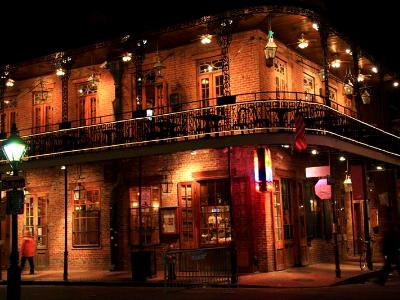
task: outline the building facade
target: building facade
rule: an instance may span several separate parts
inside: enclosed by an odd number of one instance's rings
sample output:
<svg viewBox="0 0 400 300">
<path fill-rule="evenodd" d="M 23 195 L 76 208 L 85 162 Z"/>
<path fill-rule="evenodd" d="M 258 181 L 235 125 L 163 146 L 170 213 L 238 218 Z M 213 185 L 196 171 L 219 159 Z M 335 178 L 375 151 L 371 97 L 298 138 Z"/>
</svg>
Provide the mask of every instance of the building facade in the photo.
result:
<svg viewBox="0 0 400 300">
<path fill-rule="evenodd" d="M 6 86 L 6 76 L 2 82 L 1 132 L 6 139 L 14 123 L 28 146 L 27 157 L 23 163 L 22 175 L 26 181 L 24 211 L 20 218 L 19 234 L 29 231 L 34 234 L 38 247 L 36 261 L 38 268 L 61 270 L 65 264 L 64 251 L 68 250 L 68 266 L 75 269 L 127 270 L 136 268 L 135 252 L 150 253 L 152 270 L 162 270 L 166 249 L 202 249 L 235 245 L 238 272 L 268 272 L 335 259 L 335 249 L 340 260 L 355 256 L 361 251 L 360 238 L 374 235 L 374 254 L 378 258 L 381 229 L 389 210 L 398 210 L 399 184 L 396 175 L 400 163 L 399 138 L 380 122 L 385 112 L 379 110 L 379 90 L 394 79 L 371 72 L 374 62 L 358 48 L 338 35 L 320 17 L 309 11 L 295 8 L 255 7 L 200 19 L 151 32 L 141 33 L 140 38 L 128 36 L 83 48 L 58 53 L 15 66 L 6 75 L 15 80 L 13 87 Z M 2 255 L 1 266 L 6 269 L 10 244 L 10 224 L 8 216 L 3 216 L 1 224 Z M 266 59 L 266 46 L 270 37 L 264 25 L 269 23 L 274 35 L 277 50 L 274 59 Z M 326 178 L 331 188 L 326 200 L 315 188 L 318 180 Z M 306 168 L 321 167 L 329 173 L 307 175 Z M 211 36 L 211 43 L 201 45 L 200 38 L 205 32 Z M 338 69 L 331 60 L 341 58 L 342 66 Z M 297 141 L 307 147 L 297 150 Z M 351 175 L 352 184 L 342 184 Z M 67 249 L 65 242 L 65 223 L 67 227 Z M 311 43 L 306 49 L 302 42 Z M 3 172 L 8 170 L 4 161 Z"/>
</svg>

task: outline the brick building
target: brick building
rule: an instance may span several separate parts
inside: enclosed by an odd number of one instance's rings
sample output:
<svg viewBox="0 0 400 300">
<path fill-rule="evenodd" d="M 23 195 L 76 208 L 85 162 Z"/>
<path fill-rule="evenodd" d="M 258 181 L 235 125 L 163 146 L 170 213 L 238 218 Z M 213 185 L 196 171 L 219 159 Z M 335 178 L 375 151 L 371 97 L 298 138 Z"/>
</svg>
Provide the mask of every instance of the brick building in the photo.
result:
<svg viewBox="0 0 400 300">
<path fill-rule="evenodd" d="M 64 264 L 64 214 L 67 214 L 67 249 L 70 268 L 126 270 L 136 267 L 135 252 L 150 253 L 152 264 L 145 267 L 162 270 L 165 249 L 200 249 L 229 246 L 233 240 L 237 253 L 236 261 L 240 272 L 271 271 L 335 259 L 335 248 L 342 260 L 360 253 L 359 238 L 373 232 L 379 250 L 380 230 L 389 209 L 398 208 L 399 193 L 396 189 L 396 172 L 400 163 L 399 138 L 382 121 L 384 114 L 379 103 L 388 102 L 385 91 L 394 78 L 372 73 L 373 59 L 339 35 L 315 13 L 297 8 L 255 7 L 224 13 L 161 29 L 157 32 L 144 32 L 138 37 L 128 36 L 78 49 L 73 49 L 4 68 L 1 101 L 1 132 L 7 137 L 14 122 L 28 146 L 27 158 L 22 165 L 22 175 L 26 180 L 24 214 L 20 216 L 18 232 L 32 231 L 39 247 L 35 258 L 39 268 L 62 269 Z M 332 202 L 316 196 L 314 187 L 321 176 L 306 177 L 306 167 L 328 166 Z M 1 222 L 2 255 L 1 264 L 5 269 L 10 246 L 10 219 L 6 215 Z M 306 149 L 299 151 L 293 146 L 300 127 L 296 122 L 299 112 L 304 120 Z M 269 38 L 266 25 L 269 21 L 278 51 L 273 59 L 266 59 L 265 48 Z M 207 33 L 213 36 L 210 43 L 201 45 L 199 36 Z M 343 184 L 347 174 L 352 177 L 352 190 Z M 343 66 L 336 69 L 330 60 L 340 58 Z M 10 77 L 15 81 L 12 87 L 5 84 Z M 305 39 L 310 43 L 310 47 L 302 48 Z M 8 171 L 4 160 L 2 172 Z M 320 25 L 318 30 L 313 28 L 313 23 Z"/>
</svg>

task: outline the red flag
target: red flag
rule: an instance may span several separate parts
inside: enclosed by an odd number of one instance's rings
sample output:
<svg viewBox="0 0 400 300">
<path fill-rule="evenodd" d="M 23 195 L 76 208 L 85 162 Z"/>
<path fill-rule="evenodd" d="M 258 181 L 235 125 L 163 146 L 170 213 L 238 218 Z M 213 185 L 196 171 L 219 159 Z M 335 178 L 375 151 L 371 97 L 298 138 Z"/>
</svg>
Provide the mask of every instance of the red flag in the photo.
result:
<svg viewBox="0 0 400 300">
<path fill-rule="evenodd" d="M 305 126 L 304 119 L 301 113 L 297 112 L 295 116 L 295 135 L 294 148 L 299 152 L 304 150 L 307 148 L 307 144 L 305 140 Z"/>
</svg>

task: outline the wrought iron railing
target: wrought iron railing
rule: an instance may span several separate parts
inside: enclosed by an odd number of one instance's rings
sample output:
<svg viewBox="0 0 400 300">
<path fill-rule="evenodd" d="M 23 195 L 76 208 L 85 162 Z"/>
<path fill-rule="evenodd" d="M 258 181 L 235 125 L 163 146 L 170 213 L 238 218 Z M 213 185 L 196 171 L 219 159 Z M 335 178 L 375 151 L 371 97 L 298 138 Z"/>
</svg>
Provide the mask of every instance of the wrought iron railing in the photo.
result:
<svg viewBox="0 0 400 300">
<path fill-rule="evenodd" d="M 301 92 L 278 91 L 268 91 L 264 92 L 246 93 L 234 95 L 236 102 L 266 100 L 280 100 L 305 101 L 320 103 L 324 103 L 324 98 L 319 95 Z M 68 121 L 68 128 L 74 128 L 86 125 L 92 125 L 112 122 L 116 120 L 126 120 L 138 117 L 145 116 L 145 111 L 140 112 L 136 111 L 127 111 L 119 114 L 118 116 L 114 114 L 104 115 L 94 117 L 87 119 L 76 119 Z M 217 105 L 220 98 L 213 98 L 191 101 L 165 106 L 154 107 L 152 110 L 154 115 L 159 115 L 202 108 Z M 52 124 L 47 124 L 43 126 L 39 126 L 26 128 L 18 128 L 21 135 L 27 135 L 52 131 L 54 131 L 65 128 L 65 124 L 56 123 Z M 331 107 L 338 111 L 355 118 L 357 117 L 357 113 L 350 108 L 333 101 L 331 101 Z M 10 132 L 2 132 L 0 133 L 4 136 L 8 136 Z"/>
<path fill-rule="evenodd" d="M 342 139 L 376 148 L 398 156 L 399 137 L 360 121 L 338 110 L 320 103 L 313 97 L 307 99 L 310 95 L 294 93 L 284 93 L 285 100 L 273 99 L 266 99 L 268 93 L 254 93 L 256 94 L 237 95 L 235 104 L 210 106 L 157 115 L 150 117 L 132 118 L 120 121 L 104 123 L 23 136 L 28 145 L 28 157 L 35 158 L 58 155 L 67 155 L 89 151 L 97 151 L 169 142 L 184 140 L 243 134 L 286 132 L 293 132 L 295 115 L 298 111 L 303 114 L 308 134 L 330 134 Z"/>
</svg>

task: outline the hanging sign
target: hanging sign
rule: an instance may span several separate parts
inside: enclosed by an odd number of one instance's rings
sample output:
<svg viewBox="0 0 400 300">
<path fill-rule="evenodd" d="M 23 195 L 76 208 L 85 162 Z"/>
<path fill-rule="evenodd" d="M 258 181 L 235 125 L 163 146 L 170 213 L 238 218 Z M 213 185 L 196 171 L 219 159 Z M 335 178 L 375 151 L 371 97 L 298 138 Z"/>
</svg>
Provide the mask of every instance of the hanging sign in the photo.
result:
<svg viewBox="0 0 400 300">
<path fill-rule="evenodd" d="M 254 155 L 254 171 L 255 175 L 256 189 L 261 192 L 270 191 L 273 189 L 272 185 L 273 181 L 272 170 L 272 162 L 270 150 L 266 148 L 256 148 Z"/>
<path fill-rule="evenodd" d="M 329 166 L 325 166 L 309 167 L 305 168 L 306 174 L 306 178 L 319 177 L 326 177 L 330 175 L 330 166 L 328 165 Z"/>
<path fill-rule="evenodd" d="M 315 194 L 322 200 L 326 200 L 331 199 L 332 193 L 332 186 L 327 183 L 327 179 L 325 178 L 323 179 L 319 179 L 315 186 Z"/>
</svg>

